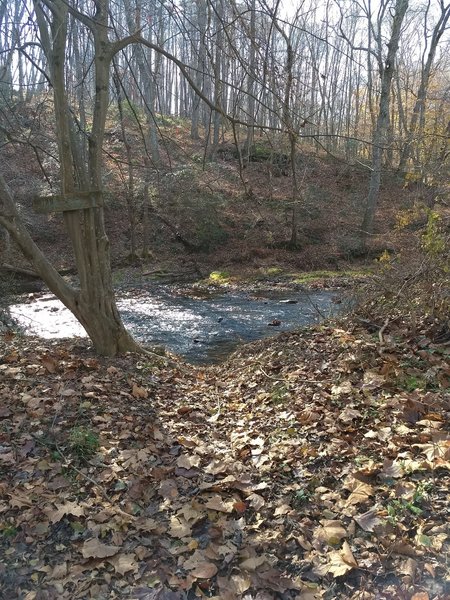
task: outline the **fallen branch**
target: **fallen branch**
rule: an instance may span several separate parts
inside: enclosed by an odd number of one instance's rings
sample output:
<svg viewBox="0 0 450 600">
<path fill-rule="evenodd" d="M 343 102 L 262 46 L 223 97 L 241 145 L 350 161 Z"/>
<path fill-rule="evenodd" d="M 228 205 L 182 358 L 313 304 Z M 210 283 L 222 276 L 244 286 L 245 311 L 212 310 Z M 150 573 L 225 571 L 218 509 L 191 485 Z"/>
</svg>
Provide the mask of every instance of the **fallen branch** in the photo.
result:
<svg viewBox="0 0 450 600">
<path fill-rule="evenodd" d="M 30 277 L 37 279 L 41 279 L 40 275 L 38 274 L 34 271 L 20 267 L 12 265 L 6 263 L 2 263 L 0 266 L 0 270 L 1 269 L 11 272 Z"/>
</svg>

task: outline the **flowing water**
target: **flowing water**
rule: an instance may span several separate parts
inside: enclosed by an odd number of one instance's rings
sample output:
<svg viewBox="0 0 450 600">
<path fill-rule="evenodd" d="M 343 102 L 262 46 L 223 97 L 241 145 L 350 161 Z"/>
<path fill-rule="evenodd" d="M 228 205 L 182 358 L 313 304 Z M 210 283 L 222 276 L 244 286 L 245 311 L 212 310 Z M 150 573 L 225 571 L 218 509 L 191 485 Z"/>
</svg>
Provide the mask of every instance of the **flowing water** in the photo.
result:
<svg viewBox="0 0 450 600">
<path fill-rule="evenodd" d="M 256 340 L 304 325 L 315 323 L 337 312 L 335 291 L 309 291 L 282 289 L 255 289 L 250 291 L 218 290 L 201 293 L 192 287 L 181 287 L 173 285 L 150 285 L 118 294 L 118 306 L 124 322 L 135 338 L 146 344 L 164 346 L 193 363 L 207 363 L 218 362 L 229 354 L 242 342 Z M 82 327 L 60 301 L 50 293 L 10 306 L 10 314 L 21 326 L 26 334 L 38 335 L 44 338 L 65 338 L 86 335 Z"/>
</svg>

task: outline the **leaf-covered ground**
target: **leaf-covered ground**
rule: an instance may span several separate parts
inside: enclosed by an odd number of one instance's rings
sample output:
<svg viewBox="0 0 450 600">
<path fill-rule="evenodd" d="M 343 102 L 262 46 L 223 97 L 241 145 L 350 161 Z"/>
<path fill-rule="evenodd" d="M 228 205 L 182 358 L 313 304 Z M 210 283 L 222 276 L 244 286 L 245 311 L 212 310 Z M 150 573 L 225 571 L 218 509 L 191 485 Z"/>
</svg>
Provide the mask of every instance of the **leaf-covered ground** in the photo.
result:
<svg viewBox="0 0 450 600">
<path fill-rule="evenodd" d="M 425 338 L 416 342 L 380 338 L 362 330 L 322 326 L 245 346 L 224 364 L 205 368 L 192 367 L 172 359 L 131 355 L 113 360 L 96 358 L 85 343 L 53 343 L 7 335 L 0 342 L 0 597 L 7 599 L 158 599 L 207 598 L 268 600 L 274 598 L 306 600 L 341 598 L 431 600 L 450 598 L 449 475 L 450 462 L 448 346 L 433 345 Z"/>
</svg>

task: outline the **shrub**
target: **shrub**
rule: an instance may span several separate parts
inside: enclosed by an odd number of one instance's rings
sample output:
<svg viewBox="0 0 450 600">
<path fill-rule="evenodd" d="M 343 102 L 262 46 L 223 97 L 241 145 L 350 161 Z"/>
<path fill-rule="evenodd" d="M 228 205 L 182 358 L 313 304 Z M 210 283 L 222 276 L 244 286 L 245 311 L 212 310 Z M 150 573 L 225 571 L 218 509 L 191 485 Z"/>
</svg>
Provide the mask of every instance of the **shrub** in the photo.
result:
<svg viewBox="0 0 450 600">
<path fill-rule="evenodd" d="M 386 321 L 405 327 L 414 335 L 418 330 L 436 342 L 444 342 L 450 340 L 450 233 L 443 218 L 436 212 L 426 209 L 427 220 L 425 226 L 410 235 L 408 247 L 394 256 L 385 251 L 379 256 L 377 273 L 361 290 L 356 310 L 359 315 L 375 324 L 381 324 Z"/>
</svg>

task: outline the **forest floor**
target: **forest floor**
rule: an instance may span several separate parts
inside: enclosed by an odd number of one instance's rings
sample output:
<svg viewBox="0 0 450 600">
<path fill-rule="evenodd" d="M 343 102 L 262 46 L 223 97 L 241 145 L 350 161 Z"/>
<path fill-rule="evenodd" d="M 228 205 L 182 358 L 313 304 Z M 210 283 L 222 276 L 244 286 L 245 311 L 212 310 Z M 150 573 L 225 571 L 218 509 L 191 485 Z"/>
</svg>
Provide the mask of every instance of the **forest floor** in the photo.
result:
<svg viewBox="0 0 450 600">
<path fill-rule="evenodd" d="M 201 598 L 270 600 L 275 599 L 445 600 L 450 597 L 449 469 L 450 465 L 449 400 L 450 373 L 448 345 L 433 344 L 425 335 L 411 336 L 386 330 L 373 333 L 342 320 L 246 345 L 221 365 L 195 368 L 171 356 L 128 355 L 110 360 L 95 356 L 86 341 L 52 342 L 5 333 L 0 342 L 0 596 L 6 600 L 114 598 L 171 600 Z"/>
</svg>

